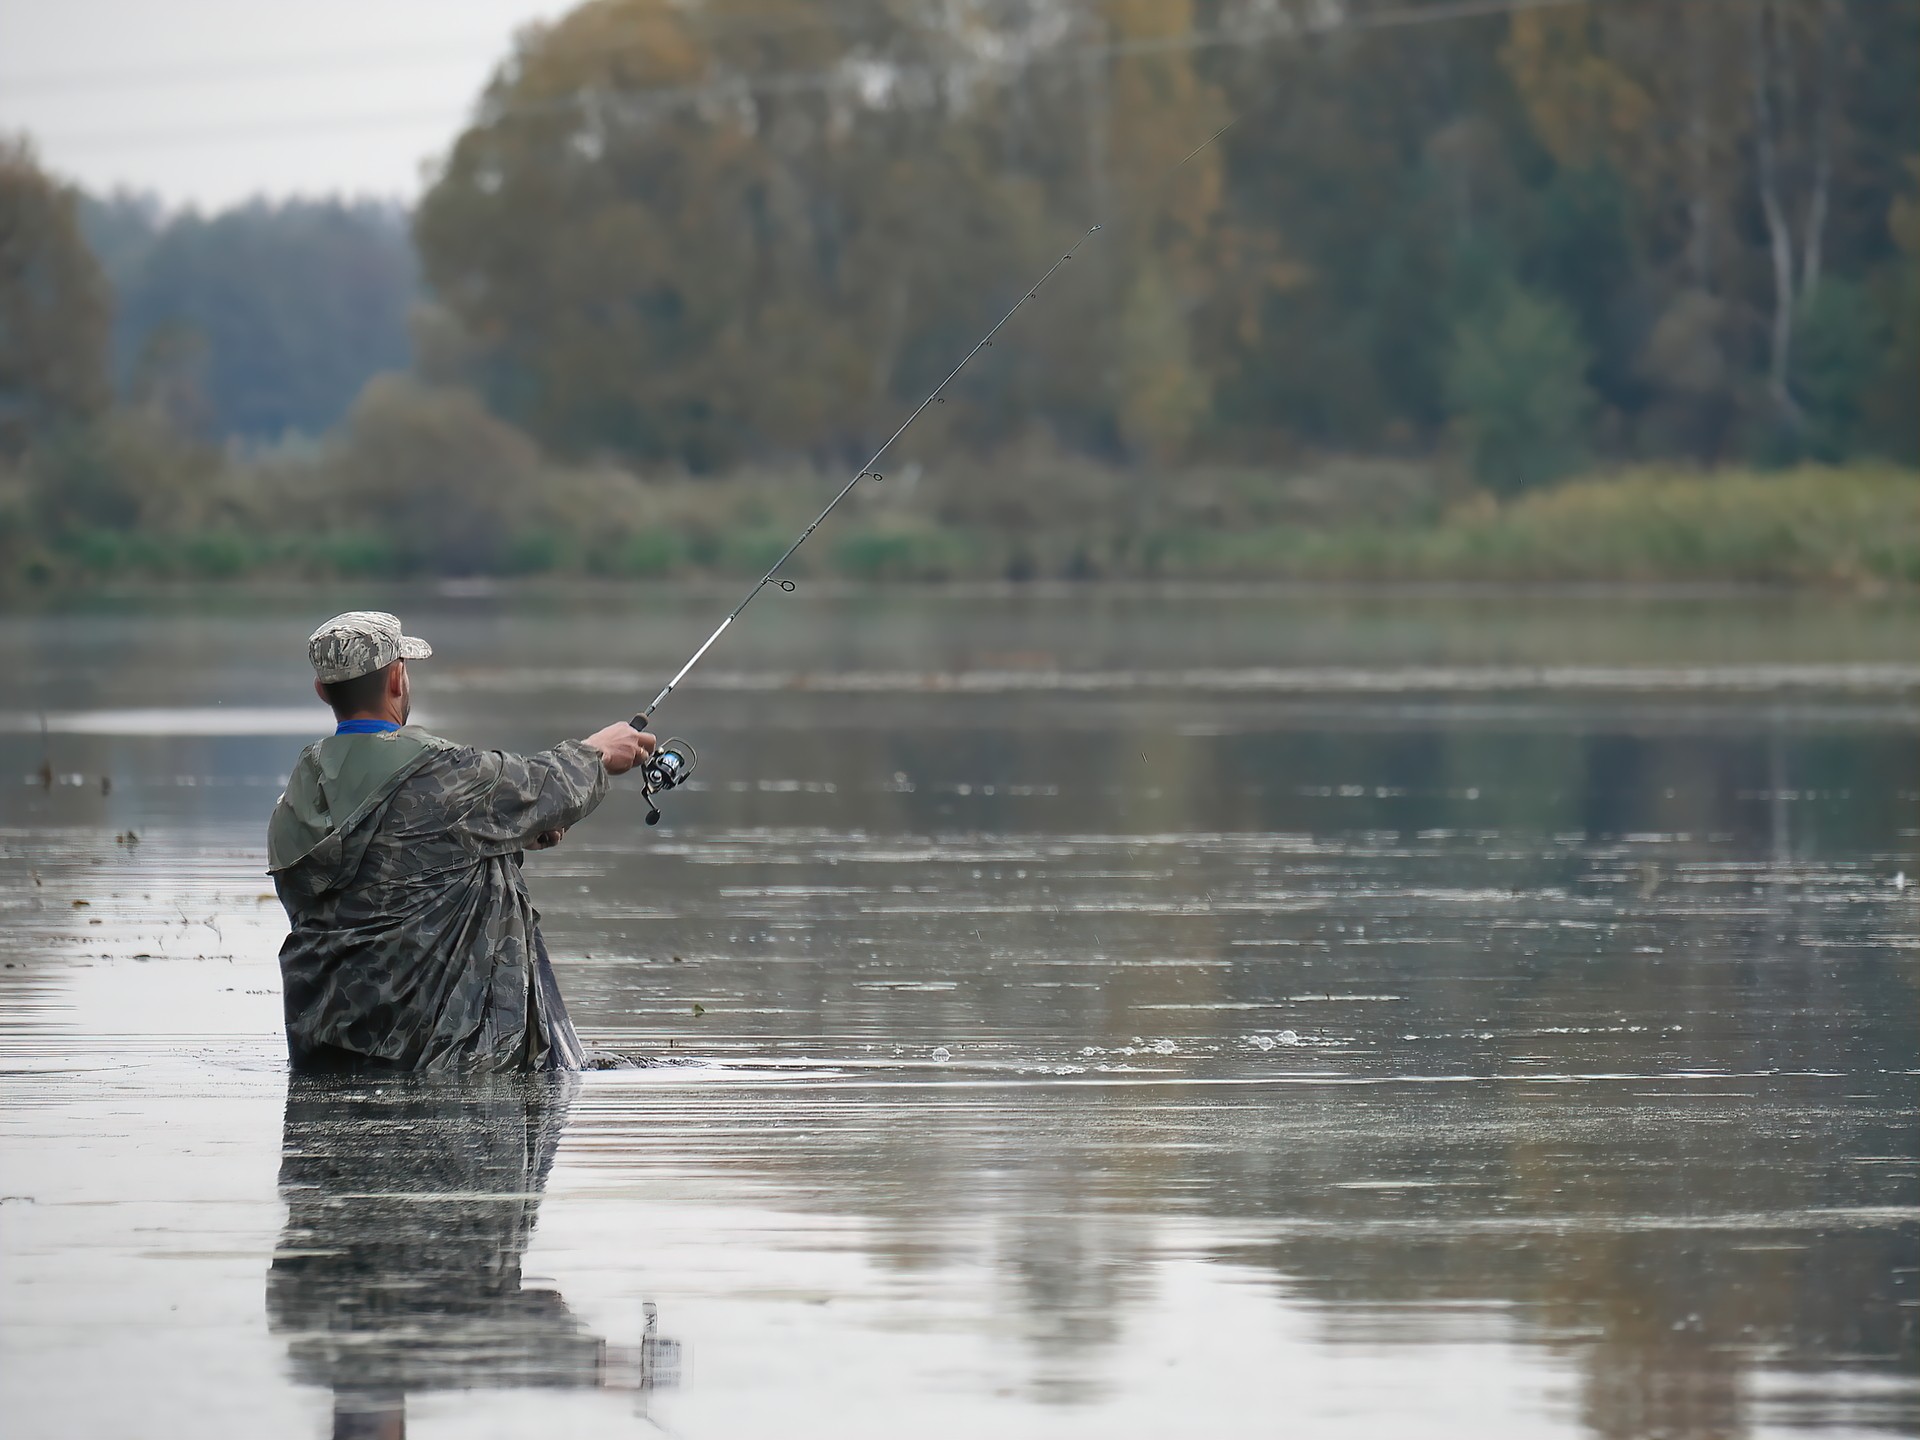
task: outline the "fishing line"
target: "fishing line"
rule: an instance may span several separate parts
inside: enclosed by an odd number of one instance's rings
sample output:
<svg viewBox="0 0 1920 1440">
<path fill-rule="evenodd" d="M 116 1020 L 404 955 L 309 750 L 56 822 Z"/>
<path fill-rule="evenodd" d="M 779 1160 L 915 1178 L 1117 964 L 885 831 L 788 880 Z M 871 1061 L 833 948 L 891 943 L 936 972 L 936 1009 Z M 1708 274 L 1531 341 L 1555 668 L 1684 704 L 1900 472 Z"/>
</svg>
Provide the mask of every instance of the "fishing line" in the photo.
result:
<svg viewBox="0 0 1920 1440">
<path fill-rule="evenodd" d="M 635 730 L 645 731 L 659 708 L 741 614 L 767 588 L 774 585 L 791 594 L 797 583 L 778 574 L 787 561 L 864 479 L 883 480 L 885 475 L 876 468 L 895 444 L 928 408 L 946 401 L 945 391 L 1024 306 L 1036 300 L 1042 287 L 1105 227 L 1095 223 L 1045 270 L 906 417 L 816 517 L 784 551 L 643 710 L 629 721 Z M 641 768 L 643 796 L 648 802 L 647 825 L 657 824 L 661 816 L 652 796 L 683 783 L 691 776 L 696 758 L 692 746 L 677 738 L 666 740 Z M 1241 118 L 1236 115 L 1219 126 L 1164 173 L 1153 189 L 1161 190 L 1188 163 L 1219 140 Z"/>
<path fill-rule="evenodd" d="M 790 594 L 796 587 L 793 581 L 780 578 L 778 571 L 863 479 L 883 480 L 884 475 L 875 468 L 910 426 L 932 405 L 944 402 L 947 388 L 1019 311 L 1020 307 L 1037 299 L 1040 290 L 1104 225 L 1094 224 L 1058 258 L 992 326 L 937 386 L 916 406 L 851 479 L 778 558 L 643 711 L 632 719 L 635 727 L 644 729 L 651 716 L 733 622 L 770 585 L 776 584 Z M 1238 116 L 1218 128 L 1167 171 L 1162 184 L 1236 124 Z"/>
<path fill-rule="evenodd" d="M 863 480 L 885 478 L 876 468 L 895 444 L 929 407 L 945 401 L 945 391 L 1024 306 L 1036 300 L 1041 288 L 1105 226 L 1094 223 L 1032 284 L 910 413 L 818 515 L 783 552 L 644 709 L 629 722 L 637 730 L 645 730 L 660 707 L 742 613 L 768 586 L 777 585 L 784 592 L 794 592 L 796 583 L 779 575 L 784 564 Z M 1386 28 L 1560 6 L 1575 0 L 1444 0 L 1434 5 L 1394 8 L 1325 28 L 1336 30 Z M 651 796 L 684 782 L 691 774 L 696 755 L 685 741 L 669 739 L 642 769 L 642 788 L 649 805 L 647 824 L 656 824 L 661 816 Z M 1197 156 L 1211 147 L 1250 111 L 1250 107 L 1227 119 L 1184 155 L 1151 187 L 1156 193 Z M 1137 47 L 1143 52 L 1162 48 L 1162 42 L 1147 41 Z"/>
<path fill-rule="evenodd" d="M 930 392 L 784 552 L 645 709 L 632 723 L 643 730 L 646 722 L 743 610 L 771 584 L 778 584 L 783 591 L 793 592 L 795 582 L 778 578 L 778 571 L 848 495 L 865 479 L 882 480 L 885 476 L 874 468 L 919 416 L 935 403 L 945 403 L 944 391 L 1024 304 L 1035 299 L 1039 290 L 1102 226 L 1094 225 L 1038 279 L 970 350 L 946 377 Z"/>
</svg>

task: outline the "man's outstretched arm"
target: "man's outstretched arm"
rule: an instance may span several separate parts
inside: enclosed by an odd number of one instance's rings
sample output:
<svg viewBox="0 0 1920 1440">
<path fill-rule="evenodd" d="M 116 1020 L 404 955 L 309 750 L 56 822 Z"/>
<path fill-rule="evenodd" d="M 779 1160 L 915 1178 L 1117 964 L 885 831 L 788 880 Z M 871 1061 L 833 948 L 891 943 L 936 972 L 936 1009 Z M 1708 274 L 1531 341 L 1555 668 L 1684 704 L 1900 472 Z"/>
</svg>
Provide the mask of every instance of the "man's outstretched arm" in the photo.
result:
<svg viewBox="0 0 1920 1440">
<path fill-rule="evenodd" d="M 563 742 L 550 750 L 524 757 L 498 752 L 483 753 L 469 802 L 463 808 L 458 827 L 476 848 L 489 851 L 547 847 L 557 842 L 559 835 L 595 809 L 606 793 L 610 776 L 626 773 L 652 755 L 656 738 L 621 721 L 581 740 Z"/>
</svg>

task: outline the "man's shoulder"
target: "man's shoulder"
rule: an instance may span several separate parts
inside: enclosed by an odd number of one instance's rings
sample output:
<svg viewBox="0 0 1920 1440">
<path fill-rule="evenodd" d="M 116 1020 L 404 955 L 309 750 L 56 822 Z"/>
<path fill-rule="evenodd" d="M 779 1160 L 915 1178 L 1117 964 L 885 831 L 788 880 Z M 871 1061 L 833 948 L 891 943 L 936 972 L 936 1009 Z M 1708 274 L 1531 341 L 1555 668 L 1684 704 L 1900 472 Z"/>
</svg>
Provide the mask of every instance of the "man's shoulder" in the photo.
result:
<svg viewBox="0 0 1920 1440">
<path fill-rule="evenodd" d="M 429 758 L 428 769 L 438 766 L 455 767 L 471 764 L 493 768 L 536 765 L 558 757 L 569 759 L 582 758 L 597 761 L 599 754 L 581 740 L 563 740 L 543 751 L 516 752 L 451 740 L 406 726 L 387 738 L 415 737 L 434 752 Z"/>
<path fill-rule="evenodd" d="M 392 741 L 411 741 L 435 750 L 453 750 L 472 749 L 459 742 L 437 735 L 418 726 L 410 724 L 379 737 Z"/>
<path fill-rule="evenodd" d="M 448 739 L 407 726 L 393 735 L 413 740 L 418 757 L 402 787 L 411 795 L 438 794 L 450 795 L 477 785 L 488 785 L 496 775 L 502 758 L 499 752 Z"/>
</svg>

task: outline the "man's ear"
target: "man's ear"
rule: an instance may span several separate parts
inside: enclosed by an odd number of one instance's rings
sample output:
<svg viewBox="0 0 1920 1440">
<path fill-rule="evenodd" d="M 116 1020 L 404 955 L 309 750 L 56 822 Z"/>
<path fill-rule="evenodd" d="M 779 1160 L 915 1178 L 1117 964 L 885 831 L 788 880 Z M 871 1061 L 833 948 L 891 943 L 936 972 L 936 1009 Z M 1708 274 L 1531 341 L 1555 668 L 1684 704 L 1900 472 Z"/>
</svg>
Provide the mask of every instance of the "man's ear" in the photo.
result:
<svg viewBox="0 0 1920 1440">
<path fill-rule="evenodd" d="M 331 705 L 324 686 L 319 680 L 314 681 L 314 692 L 321 701 L 321 703 Z"/>
<path fill-rule="evenodd" d="M 388 669 L 386 681 L 386 692 L 388 696 L 398 698 L 405 688 L 405 660 L 397 660 Z"/>
</svg>

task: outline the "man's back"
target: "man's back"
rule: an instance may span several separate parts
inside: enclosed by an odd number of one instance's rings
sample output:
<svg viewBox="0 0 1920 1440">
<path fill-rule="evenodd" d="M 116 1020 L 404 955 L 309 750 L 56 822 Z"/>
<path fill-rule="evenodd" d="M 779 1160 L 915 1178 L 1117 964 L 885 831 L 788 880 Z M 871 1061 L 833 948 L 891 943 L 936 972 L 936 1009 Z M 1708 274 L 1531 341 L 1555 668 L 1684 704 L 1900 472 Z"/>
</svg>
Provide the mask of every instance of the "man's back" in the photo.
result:
<svg viewBox="0 0 1920 1440">
<path fill-rule="evenodd" d="M 564 830 L 595 809 L 607 790 L 608 774 L 599 752 L 578 740 L 526 758 L 458 746 L 410 727 L 385 734 L 340 734 L 304 751 L 270 824 L 268 861 L 292 929 L 281 951 L 289 1051 L 295 1069 L 499 1070 L 579 1068 L 581 1053 L 552 974 L 520 869 L 521 854 L 544 832 Z"/>
</svg>

